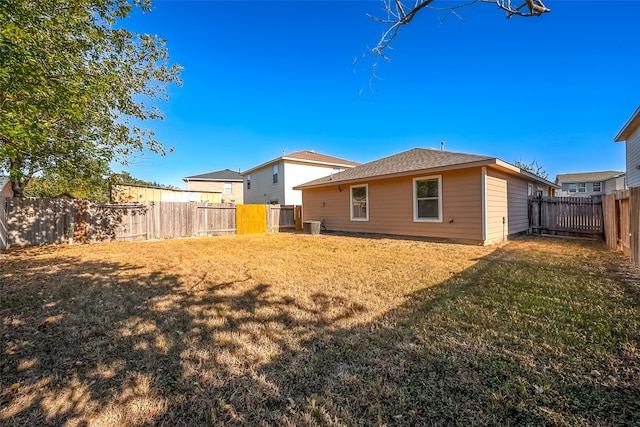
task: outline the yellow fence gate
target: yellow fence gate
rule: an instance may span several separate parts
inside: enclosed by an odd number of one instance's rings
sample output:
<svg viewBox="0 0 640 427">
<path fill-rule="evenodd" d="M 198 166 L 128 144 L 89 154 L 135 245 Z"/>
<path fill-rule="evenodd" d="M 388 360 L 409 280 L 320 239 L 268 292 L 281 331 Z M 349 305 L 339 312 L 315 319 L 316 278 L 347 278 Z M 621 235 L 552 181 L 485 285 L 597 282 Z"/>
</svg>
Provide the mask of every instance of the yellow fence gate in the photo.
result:
<svg viewBox="0 0 640 427">
<path fill-rule="evenodd" d="M 263 234 L 267 232 L 267 205 L 254 205 L 249 204 L 245 205 L 236 205 L 236 235 L 257 234 Z"/>
</svg>

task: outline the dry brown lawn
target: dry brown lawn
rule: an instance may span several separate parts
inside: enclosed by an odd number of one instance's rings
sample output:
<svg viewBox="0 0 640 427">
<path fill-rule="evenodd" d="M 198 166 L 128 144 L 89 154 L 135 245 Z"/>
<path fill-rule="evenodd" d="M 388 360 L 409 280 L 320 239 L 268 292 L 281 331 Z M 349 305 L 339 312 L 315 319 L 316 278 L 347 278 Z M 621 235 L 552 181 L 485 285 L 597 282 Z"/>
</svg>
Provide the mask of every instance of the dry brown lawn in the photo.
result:
<svg viewBox="0 0 640 427">
<path fill-rule="evenodd" d="M 328 425 L 631 425 L 640 423 L 640 289 L 637 272 L 599 242 L 524 239 L 489 248 L 419 241 L 327 235 L 272 234 L 264 236 L 238 236 L 13 250 L 0 254 L 0 425 L 136 426 L 159 425 Z"/>
</svg>

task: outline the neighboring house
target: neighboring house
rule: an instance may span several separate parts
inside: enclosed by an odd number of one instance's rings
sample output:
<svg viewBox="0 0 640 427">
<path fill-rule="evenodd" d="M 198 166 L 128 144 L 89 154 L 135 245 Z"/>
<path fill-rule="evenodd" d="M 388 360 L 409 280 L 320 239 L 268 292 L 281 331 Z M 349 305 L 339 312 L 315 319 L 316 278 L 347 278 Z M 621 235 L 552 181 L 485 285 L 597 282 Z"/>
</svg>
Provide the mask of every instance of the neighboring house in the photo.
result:
<svg viewBox="0 0 640 427">
<path fill-rule="evenodd" d="M 634 113 L 625 124 L 613 141 L 617 142 L 626 141 L 626 169 L 627 187 L 640 187 L 640 106 Z"/>
<path fill-rule="evenodd" d="M 221 203 L 221 194 L 216 192 L 196 191 L 178 190 L 159 187 L 144 186 L 140 185 L 117 184 L 111 186 L 111 201 L 114 203 L 131 203 L 154 202 L 200 202 Z"/>
<path fill-rule="evenodd" d="M 218 171 L 202 174 L 190 176 L 182 178 L 186 183 L 186 189 L 192 191 L 204 191 L 221 193 L 222 197 L 222 202 L 229 203 L 243 203 L 243 178 L 241 173 L 228 169 Z"/>
<path fill-rule="evenodd" d="M 564 197 L 569 196 L 582 197 L 599 196 L 610 193 L 616 190 L 623 190 L 626 188 L 625 181 L 625 173 L 618 171 L 600 171 L 596 172 L 557 174 L 555 182 L 560 188 L 557 195 Z"/>
<path fill-rule="evenodd" d="M 422 237 L 485 245 L 499 242 L 511 236 L 528 232 L 528 194 L 538 190 L 547 195 L 552 195 L 557 185 L 494 157 L 429 149 L 417 148 L 349 169 L 331 176 L 315 180 L 295 187 L 303 192 L 303 220 L 320 220 L 327 230 Z"/>
<path fill-rule="evenodd" d="M 244 182 L 244 204 L 267 204 L 302 205 L 302 196 L 300 191 L 292 188 L 298 185 L 308 181 L 334 174 L 358 165 L 358 163 L 310 151 L 299 151 L 279 157 L 243 172 Z"/>
<path fill-rule="evenodd" d="M 0 176 L 0 197 L 13 197 L 13 193 L 11 181 L 10 181 L 9 177 L 4 176 Z"/>
</svg>

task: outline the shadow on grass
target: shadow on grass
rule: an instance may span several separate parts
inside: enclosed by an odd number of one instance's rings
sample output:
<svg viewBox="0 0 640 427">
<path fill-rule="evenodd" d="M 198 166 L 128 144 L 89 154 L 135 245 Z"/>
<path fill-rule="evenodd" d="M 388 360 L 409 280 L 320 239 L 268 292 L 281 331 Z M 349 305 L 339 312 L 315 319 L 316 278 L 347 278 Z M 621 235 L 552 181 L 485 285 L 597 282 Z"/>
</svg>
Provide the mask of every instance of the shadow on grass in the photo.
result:
<svg viewBox="0 0 640 427">
<path fill-rule="evenodd" d="M 640 315 L 637 305 L 615 282 L 590 274 L 594 269 L 563 253 L 553 260 L 558 265 L 541 265 L 535 241 L 501 247 L 473 267 L 438 285 L 415 293 L 405 304 L 370 322 L 346 329 L 337 326 L 341 320 L 358 317 L 365 305 L 321 292 L 312 293 L 306 302 L 274 291 L 274 285 L 255 282 L 249 269 L 230 281 L 211 281 L 206 274 L 187 285 L 180 276 L 144 270 L 141 266 L 104 263 L 80 263 L 74 258 L 61 256 L 32 262 L 25 269 L 7 262 L 0 269 L 0 309 L 2 348 L 0 364 L 0 420 L 7 425 L 450 425 L 637 424 L 640 420 Z"/>
</svg>

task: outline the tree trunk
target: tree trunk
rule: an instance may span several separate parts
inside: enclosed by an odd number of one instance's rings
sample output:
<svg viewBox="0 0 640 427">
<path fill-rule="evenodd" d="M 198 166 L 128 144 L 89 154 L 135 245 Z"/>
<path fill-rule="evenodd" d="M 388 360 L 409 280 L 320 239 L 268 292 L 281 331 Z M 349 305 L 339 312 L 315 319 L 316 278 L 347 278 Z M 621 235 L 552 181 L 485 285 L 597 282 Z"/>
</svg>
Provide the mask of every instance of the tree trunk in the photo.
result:
<svg viewBox="0 0 640 427">
<path fill-rule="evenodd" d="M 11 183 L 12 183 L 13 198 L 14 197 L 24 197 L 23 188 L 19 179 L 12 179 Z"/>
<path fill-rule="evenodd" d="M 24 197 L 24 187 L 28 184 L 29 179 L 23 180 L 19 178 L 17 171 L 21 171 L 22 163 L 19 159 L 10 159 L 10 179 L 13 193 L 13 197 Z"/>
</svg>

